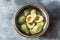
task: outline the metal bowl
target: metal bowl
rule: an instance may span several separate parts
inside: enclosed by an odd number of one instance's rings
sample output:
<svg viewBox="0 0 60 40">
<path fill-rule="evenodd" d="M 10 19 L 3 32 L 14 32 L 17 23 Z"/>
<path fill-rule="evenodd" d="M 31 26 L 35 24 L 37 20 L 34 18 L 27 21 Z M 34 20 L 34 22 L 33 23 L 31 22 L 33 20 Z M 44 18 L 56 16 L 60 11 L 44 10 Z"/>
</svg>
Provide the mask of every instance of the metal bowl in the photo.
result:
<svg viewBox="0 0 60 40">
<path fill-rule="evenodd" d="M 25 37 L 30 37 L 28 38 L 32 37 L 36 37 L 40 36 L 44 34 L 48 28 L 49 24 L 49 16 L 47 12 L 43 6 L 39 4 L 35 3 L 29 3 L 25 4 L 19 7 L 15 13 L 14 16 L 13 20 L 14 22 L 14 26 L 17 32 L 21 35 Z M 46 21 L 44 26 L 42 32 L 34 35 L 28 35 L 24 34 L 21 32 L 19 27 L 21 27 L 17 24 L 16 20 L 17 22 L 17 16 L 18 18 L 19 14 L 22 14 L 20 13 L 22 9 L 23 9 L 28 7 L 34 7 L 40 10 L 45 18 Z"/>
</svg>

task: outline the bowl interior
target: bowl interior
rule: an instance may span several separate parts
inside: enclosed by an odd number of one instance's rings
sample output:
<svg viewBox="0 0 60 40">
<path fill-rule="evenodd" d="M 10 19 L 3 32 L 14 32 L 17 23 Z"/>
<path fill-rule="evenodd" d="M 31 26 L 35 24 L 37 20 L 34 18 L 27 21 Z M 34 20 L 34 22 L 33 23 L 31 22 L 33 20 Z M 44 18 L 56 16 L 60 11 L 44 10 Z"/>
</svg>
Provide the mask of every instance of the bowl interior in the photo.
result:
<svg viewBox="0 0 60 40">
<path fill-rule="evenodd" d="M 46 22 L 47 18 L 46 14 L 44 14 L 44 12 L 43 13 L 44 10 L 43 8 L 43 11 L 41 10 L 42 8 L 37 6 L 31 5 L 24 5 L 26 6 L 22 6 L 21 9 L 20 7 L 15 16 L 15 23 L 18 33 L 24 36 L 26 36 L 30 37 L 31 36 L 42 35 L 46 29 L 43 29 L 42 32 L 34 35 L 28 35 L 21 31 L 20 29 L 21 25 L 17 22 L 18 17 L 22 14 L 24 13 L 22 12 L 26 9 L 30 9 L 28 10 L 35 9 L 37 10 L 42 13 L 41 14 L 44 18 Z M 43 25 L 46 26 L 48 24 Z"/>
</svg>

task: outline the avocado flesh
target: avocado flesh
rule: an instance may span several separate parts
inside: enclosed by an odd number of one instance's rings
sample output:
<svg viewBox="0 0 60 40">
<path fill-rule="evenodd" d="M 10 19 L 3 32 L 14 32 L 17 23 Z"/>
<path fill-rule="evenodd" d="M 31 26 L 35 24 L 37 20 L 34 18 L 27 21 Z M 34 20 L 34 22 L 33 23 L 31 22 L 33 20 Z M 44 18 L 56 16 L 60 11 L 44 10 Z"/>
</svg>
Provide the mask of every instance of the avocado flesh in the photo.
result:
<svg viewBox="0 0 60 40">
<path fill-rule="evenodd" d="M 24 16 L 20 16 L 18 19 L 18 23 L 21 24 L 23 24 L 25 21 L 25 17 Z"/>
<path fill-rule="evenodd" d="M 29 34 L 29 30 L 26 24 L 22 24 L 21 27 L 21 29 L 24 33 Z"/>
<path fill-rule="evenodd" d="M 33 29 L 30 29 L 30 33 L 33 34 L 35 34 L 41 32 L 44 24 L 43 20 L 42 22 L 38 23 L 37 24 Z"/>
<path fill-rule="evenodd" d="M 27 17 L 25 16 L 29 15 L 29 10 L 25 9 L 27 10 L 24 10 L 24 16 Z"/>
</svg>

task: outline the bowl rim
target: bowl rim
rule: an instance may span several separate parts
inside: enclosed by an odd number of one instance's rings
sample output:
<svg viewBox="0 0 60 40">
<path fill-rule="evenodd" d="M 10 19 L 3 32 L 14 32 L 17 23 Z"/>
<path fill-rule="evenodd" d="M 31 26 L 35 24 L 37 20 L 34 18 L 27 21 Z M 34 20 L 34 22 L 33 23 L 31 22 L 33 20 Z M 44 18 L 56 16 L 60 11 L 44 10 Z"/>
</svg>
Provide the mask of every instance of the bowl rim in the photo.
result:
<svg viewBox="0 0 60 40">
<path fill-rule="evenodd" d="M 16 11 L 13 17 L 13 23 L 14 27 L 18 34 L 22 35 L 21 36 L 30 38 L 34 37 L 38 37 L 44 34 L 47 30 L 49 25 L 49 20 L 50 22 L 49 17 L 49 16 L 46 10 L 41 4 L 35 3 L 28 3 L 24 4 L 20 6 L 19 7 Z M 46 15 L 45 14 L 46 18 L 46 22 L 47 21 L 45 25 L 45 27 L 42 33 L 39 33 L 34 35 L 28 36 L 30 35 L 26 35 L 20 32 L 16 26 L 15 19 L 17 12 L 23 7 L 28 5 L 32 5 L 44 11 Z"/>
</svg>

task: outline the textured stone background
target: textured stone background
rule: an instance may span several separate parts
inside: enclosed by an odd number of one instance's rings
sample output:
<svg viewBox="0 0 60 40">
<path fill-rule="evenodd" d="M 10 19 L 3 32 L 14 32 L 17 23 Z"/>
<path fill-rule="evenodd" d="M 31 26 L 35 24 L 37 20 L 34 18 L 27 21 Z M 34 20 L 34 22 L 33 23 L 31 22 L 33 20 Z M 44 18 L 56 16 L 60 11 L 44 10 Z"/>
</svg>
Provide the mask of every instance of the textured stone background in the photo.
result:
<svg viewBox="0 0 60 40">
<path fill-rule="evenodd" d="M 60 1 L 58 0 L 0 0 L 0 40 L 59 40 L 60 36 Z M 26 38 L 21 36 L 16 32 L 12 23 L 12 21 L 14 13 L 17 9 L 17 8 L 23 4 L 27 3 L 31 3 L 32 2 L 36 2 L 34 3 L 42 4 L 46 9 L 50 17 L 50 24 L 48 30 L 43 36 L 35 38 Z"/>
</svg>

